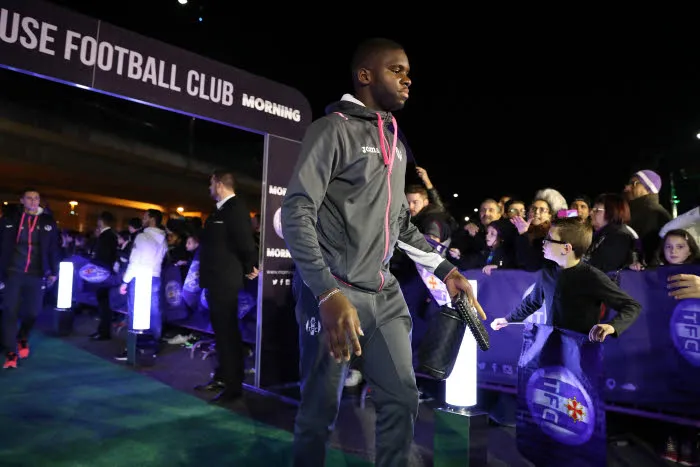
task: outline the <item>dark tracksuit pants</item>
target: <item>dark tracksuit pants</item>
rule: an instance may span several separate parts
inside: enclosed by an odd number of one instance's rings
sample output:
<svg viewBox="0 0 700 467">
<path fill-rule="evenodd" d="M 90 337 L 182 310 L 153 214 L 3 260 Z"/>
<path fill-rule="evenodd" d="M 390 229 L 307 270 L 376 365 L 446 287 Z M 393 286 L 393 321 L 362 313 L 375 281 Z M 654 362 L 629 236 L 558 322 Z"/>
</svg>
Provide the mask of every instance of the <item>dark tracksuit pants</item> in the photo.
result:
<svg viewBox="0 0 700 467">
<path fill-rule="evenodd" d="M 418 409 L 418 394 L 412 362 L 411 343 L 411 319 L 397 281 L 393 278 L 380 293 L 367 293 L 341 285 L 342 291 L 357 309 L 364 337 L 361 337 L 363 375 L 372 389 L 376 414 L 376 466 L 407 466 L 414 433 L 414 424 Z M 317 300 L 309 289 L 298 280 L 296 314 L 300 332 L 301 401 L 295 422 L 294 439 L 294 467 L 320 467 L 324 465 L 328 438 L 335 424 L 349 362 L 338 363 L 331 357 L 323 334 L 319 333 L 318 322 L 320 322 Z"/>
<path fill-rule="evenodd" d="M 43 301 L 43 278 L 37 275 L 10 271 L 5 282 L 2 316 L 2 347 L 4 352 L 16 352 L 17 340 L 27 339 L 41 309 Z M 18 317 L 20 321 L 19 333 L 17 327 Z"/>
</svg>

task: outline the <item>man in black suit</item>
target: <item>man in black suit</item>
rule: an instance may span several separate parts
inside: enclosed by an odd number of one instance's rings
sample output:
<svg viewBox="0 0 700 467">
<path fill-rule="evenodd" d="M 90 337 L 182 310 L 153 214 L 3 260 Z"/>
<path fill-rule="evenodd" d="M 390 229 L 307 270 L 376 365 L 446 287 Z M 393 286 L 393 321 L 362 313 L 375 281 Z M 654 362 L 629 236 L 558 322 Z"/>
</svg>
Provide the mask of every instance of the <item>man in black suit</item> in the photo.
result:
<svg viewBox="0 0 700 467">
<path fill-rule="evenodd" d="M 213 378 L 209 383 L 196 387 L 200 389 L 221 391 L 212 401 L 221 402 L 232 401 L 242 396 L 242 385 L 244 377 L 244 359 L 243 346 L 238 317 L 238 293 L 244 285 L 244 278 L 253 279 L 257 276 L 258 250 L 255 244 L 249 213 L 243 202 L 235 194 L 234 176 L 231 172 L 222 170 L 214 173 L 210 180 L 210 193 L 216 202 L 216 208 L 207 219 L 201 236 L 200 253 L 200 286 L 207 290 L 207 299 L 209 306 L 211 323 L 214 330 L 218 365 Z"/>
<path fill-rule="evenodd" d="M 89 337 L 93 340 L 107 340 L 111 339 L 112 311 L 109 300 L 109 290 L 115 284 L 112 276 L 113 268 L 117 258 L 118 241 L 116 232 L 112 228 L 114 221 L 114 217 L 109 211 L 103 211 L 98 218 L 97 223 L 99 235 L 96 241 L 92 256 L 92 262 L 110 272 L 110 277 L 97 289 L 96 294 L 99 316 L 99 324 L 96 332 Z"/>
</svg>

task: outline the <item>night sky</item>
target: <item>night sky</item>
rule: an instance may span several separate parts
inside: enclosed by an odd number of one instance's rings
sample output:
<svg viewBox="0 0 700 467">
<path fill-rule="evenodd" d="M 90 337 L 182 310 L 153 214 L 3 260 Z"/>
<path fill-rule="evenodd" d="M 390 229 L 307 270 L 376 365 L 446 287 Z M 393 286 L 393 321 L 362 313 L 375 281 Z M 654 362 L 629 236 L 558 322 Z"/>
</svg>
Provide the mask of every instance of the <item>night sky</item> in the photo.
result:
<svg viewBox="0 0 700 467">
<path fill-rule="evenodd" d="M 458 219 L 470 214 L 481 199 L 513 193 L 529 202 L 537 189 L 551 185 L 568 197 L 582 192 L 592 197 L 605 191 L 620 191 L 633 171 L 646 168 L 659 170 L 666 182 L 674 170 L 681 200 L 679 212 L 694 206 L 696 195 L 687 190 L 698 182 L 682 181 L 679 170 L 690 177 L 700 146 L 696 135 L 700 130 L 700 69 L 689 51 L 696 46 L 687 43 L 684 49 L 623 35 L 614 40 L 588 30 L 565 32 L 569 24 L 556 31 L 538 29 L 536 24 L 517 25 L 473 18 L 454 29 L 443 22 L 425 20 L 419 28 L 400 24 L 395 11 L 386 21 L 364 20 L 361 10 L 370 6 L 358 4 L 346 12 L 308 12 L 304 25 L 295 25 L 293 18 L 275 19 L 232 9 L 238 2 L 190 0 L 184 7 L 175 0 L 123 1 L 118 2 L 55 0 L 58 4 L 296 88 L 309 99 L 316 119 L 330 102 L 351 91 L 349 63 L 354 46 L 364 37 L 387 36 L 403 44 L 411 61 L 413 83 L 409 102 L 396 116 L 420 165 L 424 167 Z M 661 194 L 664 205 L 669 197 L 667 182 Z M 321 15 L 312 21 L 310 14 Z"/>
</svg>

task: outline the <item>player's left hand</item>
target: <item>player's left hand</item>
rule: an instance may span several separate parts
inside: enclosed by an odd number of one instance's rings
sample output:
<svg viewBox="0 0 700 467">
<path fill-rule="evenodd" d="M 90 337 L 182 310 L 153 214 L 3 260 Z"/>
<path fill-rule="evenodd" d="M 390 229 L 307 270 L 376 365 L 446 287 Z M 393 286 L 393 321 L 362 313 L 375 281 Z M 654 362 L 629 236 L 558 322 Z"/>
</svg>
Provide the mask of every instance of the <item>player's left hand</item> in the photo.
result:
<svg viewBox="0 0 700 467">
<path fill-rule="evenodd" d="M 481 306 L 474 295 L 473 289 L 467 279 L 456 269 L 448 274 L 444 281 L 447 287 L 448 292 L 451 298 L 454 298 L 462 292 L 466 293 L 468 300 L 475 308 L 481 320 L 486 320 L 487 318 Z"/>
</svg>

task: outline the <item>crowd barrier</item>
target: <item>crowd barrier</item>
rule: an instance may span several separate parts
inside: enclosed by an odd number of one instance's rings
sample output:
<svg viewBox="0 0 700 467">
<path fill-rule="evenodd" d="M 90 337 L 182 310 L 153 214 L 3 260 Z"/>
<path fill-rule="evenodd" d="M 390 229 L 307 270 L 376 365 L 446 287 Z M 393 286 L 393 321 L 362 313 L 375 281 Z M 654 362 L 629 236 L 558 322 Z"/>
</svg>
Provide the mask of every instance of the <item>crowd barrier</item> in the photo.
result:
<svg viewBox="0 0 700 467">
<path fill-rule="evenodd" d="M 164 324 L 168 324 L 204 333 L 213 333 L 209 317 L 209 310 L 206 298 L 206 291 L 199 288 L 199 261 L 193 261 L 184 279 L 179 267 L 172 265 L 165 265 L 161 271 L 160 306 Z M 69 259 L 74 265 L 74 278 L 73 295 L 75 303 L 93 306 L 97 306 L 96 295 L 96 288 L 110 286 L 110 305 L 113 310 L 122 313 L 127 313 L 126 295 L 120 295 L 118 288 L 122 279 L 117 275 L 111 275 L 102 268 L 95 266 L 87 259 L 81 256 L 74 256 Z M 244 342 L 254 345 L 256 333 L 257 281 L 247 281 L 246 287 L 239 294 L 239 317 L 241 321 L 241 331 Z"/>
<path fill-rule="evenodd" d="M 603 344 L 603 381 L 602 400 L 608 404 L 618 404 L 656 412 L 696 416 L 700 414 L 700 299 L 677 300 L 668 296 L 667 281 L 668 276 L 681 273 L 700 275 L 700 266 L 665 266 L 640 272 L 628 270 L 622 271 L 617 278 L 621 288 L 642 304 L 642 311 L 636 322 L 618 338 L 608 338 Z M 492 348 L 478 354 L 478 381 L 483 386 L 516 388 L 518 384 L 517 370 L 523 341 L 523 326 L 510 326 L 498 331 L 489 330 Z M 515 270 L 496 270 L 490 277 L 478 271 L 464 271 L 465 277 L 478 281 L 478 298 L 490 320 L 504 316 L 515 308 L 532 289 L 538 273 Z M 547 312 L 546 304 L 526 321 L 532 324 L 543 324 Z"/>
<path fill-rule="evenodd" d="M 668 296 L 667 277 L 679 273 L 700 274 L 699 266 L 667 266 L 638 272 L 623 270 L 616 279 L 624 290 L 641 303 L 642 311 L 637 321 L 619 338 L 608 338 L 603 345 L 603 384 L 602 398 L 605 403 L 633 406 L 643 410 L 686 415 L 700 414 L 700 299 L 676 300 Z M 162 314 L 165 322 L 211 334 L 206 294 L 198 285 L 198 263 L 194 261 L 184 281 L 178 267 L 165 267 L 162 274 L 161 299 Z M 488 328 L 492 347 L 487 351 L 478 353 L 478 381 L 481 386 L 515 390 L 518 384 L 518 363 L 523 341 L 523 326 L 510 326 L 496 332 Z M 504 316 L 514 309 L 532 289 L 538 273 L 515 270 L 496 270 L 489 277 L 478 270 L 463 271 L 467 278 L 478 281 L 478 298 L 490 320 Z M 244 340 L 254 345 L 257 311 L 257 281 L 249 281 L 248 287 L 239 294 L 239 313 Z M 78 278 L 75 282 L 74 298 L 77 302 L 95 304 L 94 291 L 97 285 Z M 114 288 L 111 295 L 113 310 L 126 311 L 124 299 Z M 526 321 L 532 324 L 543 324 L 547 312 L 546 304 Z M 83 258 L 74 258 L 76 275 L 89 262 Z"/>
</svg>

